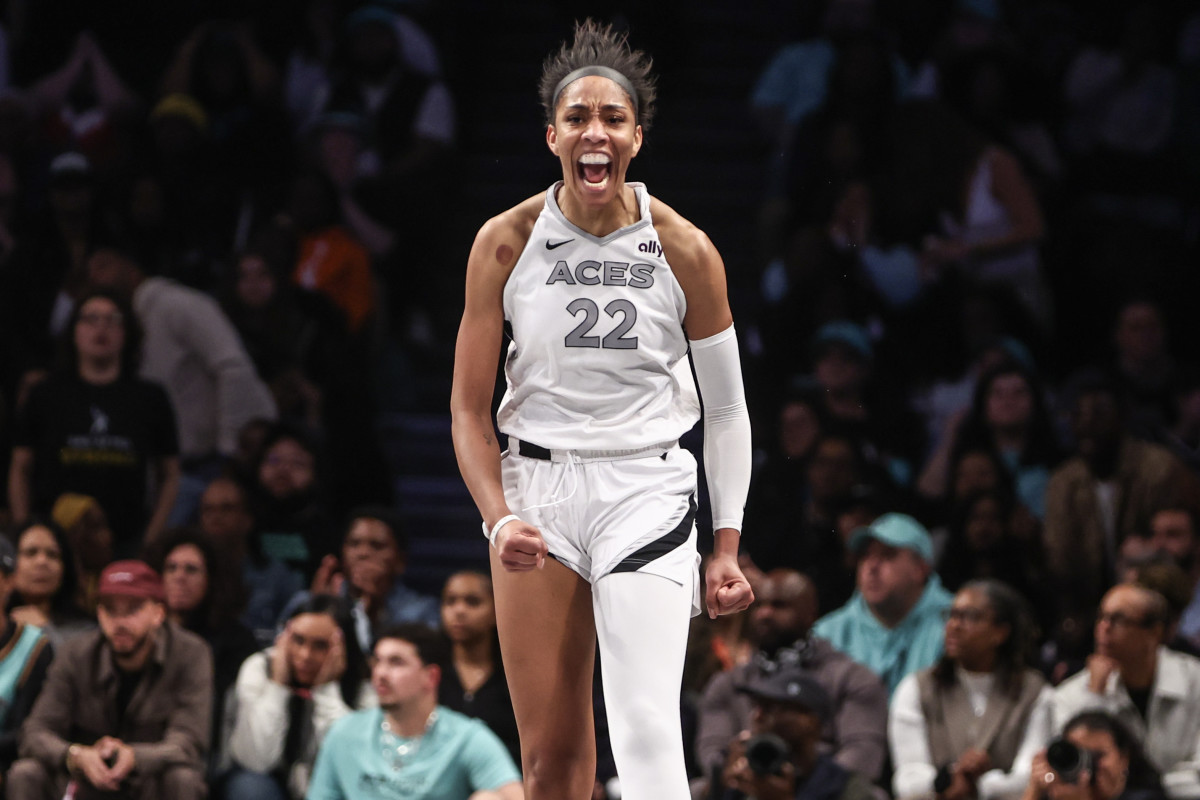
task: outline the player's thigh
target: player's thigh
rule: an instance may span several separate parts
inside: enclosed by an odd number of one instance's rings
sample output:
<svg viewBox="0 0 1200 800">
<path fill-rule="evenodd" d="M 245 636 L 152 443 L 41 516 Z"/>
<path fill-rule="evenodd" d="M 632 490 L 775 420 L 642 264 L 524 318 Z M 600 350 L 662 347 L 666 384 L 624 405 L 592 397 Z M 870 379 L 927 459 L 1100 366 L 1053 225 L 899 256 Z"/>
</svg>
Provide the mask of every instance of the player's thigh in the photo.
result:
<svg viewBox="0 0 1200 800">
<path fill-rule="evenodd" d="M 563 746 L 572 748 L 582 741 L 590 742 L 593 735 L 591 690 L 596 638 L 590 585 L 576 573 L 549 557 L 542 568 L 524 572 L 505 571 L 493 548 L 491 559 L 498 629 L 507 680 L 524 751 L 532 747 Z M 576 741 L 558 740 L 578 737 Z"/>
</svg>

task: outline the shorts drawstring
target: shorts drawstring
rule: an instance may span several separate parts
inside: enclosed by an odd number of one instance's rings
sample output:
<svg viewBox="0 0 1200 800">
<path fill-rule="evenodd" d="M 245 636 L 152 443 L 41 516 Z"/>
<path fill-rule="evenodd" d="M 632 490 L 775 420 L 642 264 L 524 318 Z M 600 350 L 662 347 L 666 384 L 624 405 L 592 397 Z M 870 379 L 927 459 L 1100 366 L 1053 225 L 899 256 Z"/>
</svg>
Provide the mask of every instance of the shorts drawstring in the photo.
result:
<svg viewBox="0 0 1200 800">
<path fill-rule="evenodd" d="M 562 490 L 564 482 L 568 473 L 572 476 L 574 485 L 570 493 L 563 497 L 546 503 L 533 505 L 523 508 L 522 512 L 543 508 L 551 507 L 566 502 L 572 498 L 578 490 L 580 482 L 579 473 L 582 461 L 574 452 L 567 452 L 566 468 L 561 472 L 556 486 L 551 494 L 554 495 L 559 494 Z"/>
</svg>

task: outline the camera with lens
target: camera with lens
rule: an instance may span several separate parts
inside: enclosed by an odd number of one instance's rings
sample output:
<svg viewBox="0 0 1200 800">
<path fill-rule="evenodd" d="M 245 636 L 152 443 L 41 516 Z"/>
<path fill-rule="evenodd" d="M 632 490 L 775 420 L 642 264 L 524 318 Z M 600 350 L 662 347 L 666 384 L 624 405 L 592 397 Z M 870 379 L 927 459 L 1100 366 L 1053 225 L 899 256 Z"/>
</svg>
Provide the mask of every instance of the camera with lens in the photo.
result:
<svg viewBox="0 0 1200 800">
<path fill-rule="evenodd" d="M 1063 738 L 1059 737 L 1051 741 L 1046 750 L 1046 758 L 1049 765 L 1064 783 L 1077 783 L 1083 771 L 1088 772 L 1093 781 L 1095 777 L 1094 768 L 1094 758 L 1092 753 Z"/>
<path fill-rule="evenodd" d="M 778 736 L 770 733 L 762 733 L 750 737 L 745 743 L 745 757 L 751 770 L 759 777 L 782 774 L 784 765 L 788 762 L 790 755 L 790 750 L 786 742 Z"/>
</svg>

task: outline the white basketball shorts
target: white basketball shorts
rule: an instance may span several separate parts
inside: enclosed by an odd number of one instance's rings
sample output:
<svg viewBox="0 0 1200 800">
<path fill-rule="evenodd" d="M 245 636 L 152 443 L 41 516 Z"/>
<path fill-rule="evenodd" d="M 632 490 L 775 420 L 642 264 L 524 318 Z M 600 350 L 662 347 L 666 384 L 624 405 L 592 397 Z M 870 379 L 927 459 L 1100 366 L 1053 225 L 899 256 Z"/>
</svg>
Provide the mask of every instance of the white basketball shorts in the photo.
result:
<svg viewBox="0 0 1200 800">
<path fill-rule="evenodd" d="M 661 576 L 683 586 L 690 586 L 693 594 L 693 615 L 701 613 L 695 524 L 697 468 L 693 454 L 673 443 L 636 451 L 553 451 L 512 438 L 502 457 L 502 478 L 508 507 L 523 520 L 539 528 L 552 556 L 592 584 L 611 572 L 639 572 Z"/>
</svg>

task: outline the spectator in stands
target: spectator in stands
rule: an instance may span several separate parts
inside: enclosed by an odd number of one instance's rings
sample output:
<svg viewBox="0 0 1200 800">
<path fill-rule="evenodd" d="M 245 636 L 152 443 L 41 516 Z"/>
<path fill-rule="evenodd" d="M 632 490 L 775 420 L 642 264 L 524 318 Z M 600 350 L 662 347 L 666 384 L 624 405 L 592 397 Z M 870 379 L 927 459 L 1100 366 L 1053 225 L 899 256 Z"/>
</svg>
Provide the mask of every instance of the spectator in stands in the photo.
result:
<svg viewBox="0 0 1200 800">
<path fill-rule="evenodd" d="M 972 406 L 958 430 L 951 447 L 955 453 L 966 449 L 989 448 L 995 452 L 1012 478 L 1017 499 L 1039 519 L 1045 515 L 1045 489 L 1051 471 L 1060 460 L 1057 437 L 1041 383 L 1031 371 L 1013 361 L 999 363 L 979 376 Z M 930 482 L 922 481 L 922 489 L 933 496 L 940 496 L 944 490 L 946 477 L 929 475 Z M 938 468 L 936 454 L 928 467 Z"/>
<path fill-rule="evenodd" d="M 999 489 L 974 492 L 956 506 L 938 572 L 947 588 L 955 592 L 972 579 L 989 578 L 1004 582 L 1028 599 L 1034 600 L 1044 596 L 1043 588 L 1039 583 L 1041 557 L 1039 542 L 1023 539 L 1014 533 L 1013 517 L 1019 513 L 1010 493 Z"/>
<path fill-rule="evenodd" d="M 797 125 L 808 115 L 820 109 L 826 103 L 828 91 L 834 83 L 830 78 L 841 55 L 837 46 L 847 40 L 865 39 L 878 23 L 875 2 L 856 2 L 852 0 L 837 0 L 828 4 L 822 21 L 820 34 L 810 39 L 785 45 L 773 57 L 757 80 L 751 99 L 751 106 L 763 129 L 780 148 L 790 142 Z M 891 70 L 883 70 L 895 98 L 901 96 L 908 76 L 902 62 L 892 53 L 885 51 L 883 57 L 885 66 L 890 60 Z M 855 74 L 866 76 L 860 68 Z"/>
<path fill-rule="evenodd" d="M 446 580 L 441 599 L 441 627 L 451 643 L 451 657 L 439 686 L 438 700 L 441 705 L 482 721 L 501 739 L 515 763 L 520 763 L 520 741 L 500 653 L 491 578 L 481 572 L 463 571 L 452 575 Z"/>
<path fill-rule="evenodd" d="M 62 66 L 30 87 L 29 96 L 34 116 L 38 119 L 43 138 L 53 151 L 78 151 L 103 172 L 112 173 L 129 156 L 130 134 L 138 99 L 118 74 L 92 32 L 85 30 L 78 33 L 71 52 Z"/>
<path fill-rule="evenodd" d="M 1007 150 L 984 138 L 951 113 L 942 122 L 958 141 L 943 155 L 949 168 L 941 175 L 927 177 L 934 183 L 944 178 L 945 195 L 938 197 L 938 226 L 924 239 L 920 265 L 929 274 L 939 276 L 948 268 L 958 268 L 969 283 L 999 288 L 1016 296 L 1026 314 L 1038 324 L 1043 333 L 1051 331 L 1053 306 L 1042 274 L 1038 246 L 1045 234 L 1045 223 L 1039 201 L 1018 160 Z"/>
<path fill-rule="evenodd" d="M 438 267 L 446 256 L 438 238 L 447 232 L 445 221 L 454 211 L 455 186 L 444 181 L 445 170 L 452 167 L 457 125 L 454 98 L 439 74 L 440 59 L 430 37 L 409 18 L 377 5 L 358 8 L 346 20 L 339 57 L 332 64 L 330 86 L 316 133 L 323 151 L 315 160 L 338 187 L 343 214 L 365 247 L 379 259 L 377 266 L 387 276 L 388 308 L 407 325 L 417 325 L 419 320 L 441 322 L 448 296 L 455 296 Z M 335 167 L 328 145 L 339 143 L 344 155 L 354 154 L 354 173 Z M 332 118 L 357 119 L 354 130 L 322 124 Z M 417 331 L 407 331 L 409 341 L 418 339 Z"/>
<path fill-rule="evenodd" d="M 250 630 L 238 620 L 244 592 L 225 552 L 203 533 L 190 528 L 176 528 L 168 532 L 148 553 L 147 563 L 162 575 L 165 607 L 169 621 L 206 640 L 212 653 L 213 679 L 212 740 L 209 747 L 210 756 L 216 756 L 223 741 L 220 737 L 222 719 L 227 693 L 233 685 L 244 660 L 258 649 L 256 640 Z"/>
<path fill-rule="evenodd" d="M 752 662 L 715 675 L 706 687 L 700 705 L 696 746 L 698 763 L 706 779 L 721 767 L 728 744 L 740 732 L 751 728 L 753 705 L 748 696 L 734 690 L 750 682 L 761 672 L 797 668 L 813 678 L 829 698 L 829 712 L 820 733 L 825 748 L 839 766 L 876 781 L 882 776 L 886 754 L 886 719 L 887 691 L 877 675 L 832 647 L 828 641 L 810 633 L 817 616 L 817 595 L 812 581 L 795 570 L 780 569 L 769 572 L 755 588 L 756 602 L 750 609 L 751 633 L 758 649 Z"/>
<path fill-rule="evenodd" d="M 845 545 L 836 528 L 836 515 L 850 497 L 854 488 L 863 482 L 867 468 L 857 442 L 845 434 L 824 434 L 816 443 L 806 464 L 805 481 L 788 486 L 761 487 L 756 493 L 756 504 L 747 514 L 747 525 L 753 532 L 753 541 L 747 540 L 746 549 L 759 569 L 769 570 L 781 567 L 799 567 L 817 582 L 821 608 L 833 608 L 845 601 L 853 590 L 853 581 L 845 569 Z"/>
<path fill-rule="evenodd" d="M 334 63 L 333 78 L 323 112 L 350 112 L 364 119 L 366 136 L 362 158 L 363 171 L 386 182 L 389 193 L 399 206 L 389 216 L 398 221 L 420 196 L 455 140 L 456 124 L 453 99 L 446 85 L 428 68 L 416 67 L 406 56 L 406 50 L 416 51 L 402 40 L 396 14 L 377 6 L 364 6 L 346 19 L 342 44 L 343 59 Z"/>
<path fill-rule="evenodd" d="M 815 392 L 806 388 L 792 387 L 778 407 L 774 435 L 766 447 L 765 460 L 756 469 L 747 504 L 748 524 L 762 536 L 769 536 L 768 531 L 776 530 L 780 514 L 785 507 L 790 513 L 797 496 L 803 492 L 810 460 L 822 432 L 820 402 L 815 396 Z M 761 564 L 771 565 L 771 559 L 765 551 L 767 548 L 759 546 L 764 552 L 757 554 Z"/>
<path fill-rule="evenodd" d="M 888 41 L 876 32 L 861 31 L 843 35 L 833 48 L 834 62 L 829 70 L 822 105 L 803 117 L 794 128 L 782 125 L 770 135 L 780 137 L 780 152 L 774 157 L 765 201 L 758 217 L 763 252 L 772 259 L 767 274 L 778 274 L 779 267 L 785 267 L 787 296 L 771 292 L 789 306 L 805 303 L 805 294 L 815 295 L 835 281 L 824 260 L 803 259 L 807 242 L 826 234 L 838 202 L 850 188 L 858 185 L 877 169 L 883 151 L 881 139 L 897 95 L 897 68 Z M 778 69 L 784 53 L 796 46 L 788 46 L 767 70 Z"/>
<path fill-rule="evenodd" d="M 284 608 L 293 596 L 303 588 L 302 577 L 277 558 L 266 555 L 263 551 L 256 520 L 244 487 L 234 478 L 219 477 L 208 485 L 201 498 L 199 522 L 201 530 L 226 554 L 228 562 L 241 577 L 241 589 L 247 595 L 240 621 L 253 632 L 261 647 L 274 641 L 277 623 Z"/>
<path fill-rule="evenodd" d="M 971 409 L 980 377 L 1002 363 L 1013 362 L 1032 373 L 1036 368 L 1032 355 L 1024 344 L 1011 336 L 1002 336 L 978 342 L 963 342 L 964 354 L 970 360 L 962 374 L 939 378 L 926 389 L 914 394 L 913 406 L 927 421 L 928 440 L 934 453 L 941 453 L 949 459 L 959 429 L 964 419 Z M 936 485 L 929 487 L 935 491 L 924 489 L 927 476 L 943 478 L 943 471 L 930 469 L 928 460 L 918 487 L 927 494 L 937 495 Z"/>
<path fill-rule="evenodd" d="M 303 28 L 295 38 L 287 58 L 284 76 L 284 90 L 287 106 L 293 117 L 295 130 L 306 131 L 329 96 L 333 76 L 330 67 L 335 63 L 339 41 L 343 37 L 346 21 L 339 13 L 346 9 L 328 0 L 310 0 L 304 3 Z M 405 68 L 425 77 L 436 78 L 442 75 L 441 57 L 432 38 L 410 17 L 396 13 L 375 14 L 383 21 L 392 25 L 400 45 L 399 54 Z M 363 14 L 349 24 L 361 24 Z"/>
<path fill-rule="evenodd" d="M 72 780 L 80 793 L 122 792 L 129 797 L 199 799 L 206 797 L 203 761 L 208 745 L 212 695 L 212 661 L 205 641 L 167 621 L 161 578 L 141 561 L 116 561 L 101 575 L 99 618 L 101 630 L 69 640 L 58 652 L 34 708 L 22 729 L 21 759 L 14 764 L 6 777 L 6 795 L 15 800 L 41 800 L 62 795 Z"/>
<path fill-rule="evenodd" d="M 332 594 L 349 599 L 352 603 L 358 640 L 364 651 L 368 650 L 382 628 L 389 624 L 417 622 L 433 627 L 441 620 L 438 599 L 418 593 L 400 580 L 407 565 L 408 539 L 402 521 L 391 510 L 375 507 L 364 507 L 351 512 L 342 544 L 341 558 L 330 555 L 323 559 L 311 583 L 310 591 L 314 594 Z M 289 607 L 304 601 L 308 593 L 302 591 L 289 603 Z"/>
<path fill-rule="evenodd" d="M 86 616 L 78 603 L 77 580 L 71 550 L 64 533 L 55 523 L 34 518 L 15 532 L 16 552 L 11 591 L 7 598 L 7 612 L 13 620 L 43 628 L 57 645 L 73 634 L 94 628 L 94 620 Z"/>
<path fill-rule="evenodd" d="M 230 287 L 222 302 L 223 308 L 238 331 L 259 375 L 271 387 L 281 418 L 313 428 L 323 427 L 327 395 L 337 388 L 336 382 L 346 369 L 348 343 L 343 315 L 323 293 L 303 290 L 289 280 L 297 260 L 295 235 L 287 225 L 272 225 L 258 234 L 236 261 Z"/>
<path fill-rule="evenodd" d="M 1130 427 L 1139 436 L 1158 438 L 1174 418 L 1173 395 L 1180 378 L 1179 366 L 1168 349 L 1168 330 L 1161 305 L 1148 297 L 1135 297 L 1124 303 L 1118 312 L 1113 333 L 1115 357 L 1114 373 L 1128 405 Z"/>
<path fill-rule="evenodd" d="M 183 470 L 179 499 L 169 522 L 175 524 L 191 518 L 204 487 L 220 470 L 224 459 L 235 452 L 239 430 L 251 419 L 276 417 L 271 396 L 257 375 L 231 324 L 209 296 L 160 277 L 151 277 L 127 251 L 107 245 L 94 251 L 88 260 L 88 277 L 94 285 L 110 288 L 129 298 L 145 335 L 140 374 L 145 379 L 161 382 L 170 398 L 179 424 L 179 447 Z"/>
<path fill-rule="evenodd" d="M 1010 474 L 993 448 L 984 446 L 973 448 L 966 448 L 956 455 L 951 463 L 947 499 L 951 505 L 960 503 L 973 494 L 989 491 L 1004 491 L 1012 494 L 1015 490 L 1012 483 Z"/>
<path fill-rule="evenodd" d="M 17 757 L 19 729 L 31 710 L 44 682 L 53 654 L 53 648 L 48 638 L 40 628 L 11 618 L 6 610 L 0 618 L 0 690 L 3 703 L 0 707 L 0 781 Z M 16 555 L 11 542 L 0 535 L 0 603 L 2 608 L 7 609 L 7 597 L 11 589 Z"/>
<path fill-rule="evenodd" d="M 1129 584 L 1121 584 L 1108 591 L 1101 601 L 1095 624 L 1095 650 L 1084 669 L 1064 682 L 1056 689 L 1054 707 L 1055 725 L 1060 727 L 1076 713 L 1091 709 L 1107 711 L 1128 727 L 1143 747 L 1152 764 L 1163 773 L 1163 785 L 1170 798 L 1192 798 L 1200 796 L 1200 778 L 1196 772 L 1200 761 L 1200 660 L 1168 650 L 1161 643 L 1168 615 L 1167 602 L 1155 591 Z"/>
<path fill-rule="evenodd" d="M 1118 31 L 1119 40 L 1111 47 L 1093 45 L 1079 48 L 1063 79 L 1064 115 L 1062 134 L 1065 149 L 1074 159 L 1088 159 L 1083 164 L 1101 166 L 1105 157 L 1114 162 L 1102 174 L 1089 177 L 1089 183 L 1103 185 L 1107 176 L 1129 175 L 1129 161 L 1146 169 L 1153 165 L 1152 158 L 1167 153 L 1172 143 L 1172 121 L 1177 113 L 1177 77 L 1163 60 L 1170 49 L 1166 46 L 1166 19 L 1156 4 L 1144 2 L 1128 5 Z M 1157 175 L 1151 171 L 1142 180 L 1153 179 Z"/>
<path fill-rule="evenodd" d="M 1100 595 L 1114 582 L 1117 553 L 1124 538 L 1148 530 L 1152 512 L 1165 506 L 1193 501 L 1197 497 L 1196 480 L 1170 452 L 1159 446 L 1132 438 L 1125 428 L 1126 408 L 1114 382 L 1102 375 L 1086 375 L 1076 381 L 1071 423 L 1076 441 L 1075 454 L 1053 472 L 1047 488 L 1047 512 L 1044 534 L 1048 573 L 1060 590 L 1060 615 L 1090 612 L 1098 603 Z"/>
<path fill-rule="evenodd" d="M 871 669 L 885 681 L 891 694 L 904 676 L 934 664 L 943 652 L 943 613 L 952 604 L 952 598 L 932 569 L 933 550 L 929 533 L 918 521 L 905 514 L 889 513 L 878 518 L 870 526 L 854 531 L 848 547 L 858 554 L 857 589 L 848 603 L 819 619 L 812 629 L 816 635 L 829 640 L 833 646 Z"/>
<path fill-rule="evenodd" d="M 1001 6 L 991 0 L 958 0 L 944 7 L 946 16 L 931 34 L 934 38 L 929 43 L 928 58 L 920 64 L 910 86 L 913 96 L 925 98 L 942 96 L 944 82 L 954 78 L 949 73 L 963 57 L 999 45 L 1008 35 Z"/>
<path fill-rule="evenodd" d="M 1025 549 L 1020 553 L 1009 553 L 1002 560 L 1013 566 L 1015 556 L 1021 556 L 1015 562 L 1037 567 L 1040 574 L 1044 566 L 1041 562 L 1041 524 L 1031 511 L 1017 500 L 1011 474 L 993 447 L 987 446 L 967 447 L 955 456 L 950 468 L 949 492 L 943 501 L 941 510 L 946 521 L 945 527 L 940 526 L 931 532 L 938 564 L 950 554 L 949 542 L 953 536 L 959 540 L 956 548 L 966 543 L 961 535 L 967 522 L 966 515 L 973 511 L 971 501 L 982 495 L 995 495 L 1001 498 L 1002 506 L 1008 509 L 1004 521 L 1008 537 Z M 1013 572 L 1013 584 L 1020 586 L 1020 581 Z"/>
<path fill-rule="evenodd" d="M 1075 715 L 1063 728 L 1063 738 L 1076 747 L 1091 754 L 1092 765 L 1086 782 L 1080 774 L 1073 780 L 1066 780 L 1051 767 L 1044 752 L 1035 756 L 1031 766 L 1029 780 L 1021 800 L 1136 800 L 1166 800 L 1162 779 L 1159 772 L 1147 757 L 1142 745 L 1121 720 L 1106 711 L 1090 710 Z"/>
<path fill-rule="evenodd" d="M 196 222 L 211 229 L 210 248 L 222 257 L 246 243 L 236 233 L 239 225 L 265 218 L 267 209 L 278 207 L 280 179 L 292 169 L 293 151 L 287 116 L 277 97 L 279 71 L 260 49 L 249 24 L 222 20 L 201 20 L 177 49 L 175 59 L 162 78 L 161 96 L 185 95 L 197 102 L 207 120 L 206 128 L 212 156 L 206 182 L 195 185 L 209 197 L 205 218 Z"/>
<path fill-rule="evenodd" d="M 255 479 L 251 487 L 251 500 L 260 532 L 260 539 L 267 554 L 278 558 L 308 576 L 322 557 L 334 551 L 334 529 L 325 479 L 326 473 L 315 437 L 298 427 L 281 422 L 274 425 L 267 433 L 254 469 Z"/>
<path fill-rule="evenodd" d="M 344 314 L 350 333 L 361 335 L 376 311 L 376 299 L 369 252 L 353 233 L 344 225 L 335 184 L 325 175 L 315 171 L 306 171 L 297 176 L 292 183 L 286 213 L 300 235 L 298 256 L 294 266 L 292 278 L 296 284 L 310 291 L 323 293 Z"/>
<path fill-rule="evenodd" d="M 32 512 L 48 513 L 60 493 L 77 492 L 97 498 L 115 533 L 115 549 L 122 554 L 135 553 L 142 543 L 161 533 L 176 498 L 180 470 L 175 416 L 162 386 L 136 377 L 141 330 L 128 305 L 115 293 L 93 291 L 81 298 L 73 313 L 64 342 L 64 366 L 32 390 L 17 422 L 9 479 L 9 502 L 16 519 L 22 520 Z M 153 493 L 147 491 L 150 474 L 156 487 Z"/>
<path fill-rule="evenodd" d="M 894 771 L 892 783 L 895 798 L 936 797 L 951 800 L 958 798 L 1016 798 L 1026 786 L 1031 758 L 1044 747 L 1053 734 L 1051 712 L 1053 694 L 1040 673 L 1028 667 L 1037 633 L 1023 598 L 1012 587 L 992 579 L 967 583 L 956 595 L 945 625 L 945 653 L 935 666 L 907 675 L 898 686 L 890 706 L 888 728 Z"/>
<path fill-rule="evenodd" d="M 831 712 L 830 699 L 817 680 L 797 665 L 784 665 L 774 671 L 756 673 L 738 689 L 753 698 L 754 708 L 752 728 L 728 742 L 728 754 L 720 776 L 725 792 L 717 796 L 729 800 L 746 797 L 765 798 L 811 798 L 815 800 L 868 800 L 875 796 L 870 782 L 864 776 L 843 767 L 820 749 L 821 731 Z M 752 738 L 754 734 L 776 736 L 782 745 L 781 762 L 765 759 L 760 755 L 752 761 Z"/>
<path fill-rule="evenodd" d="M 289 51 L 286 56 L 282 75 L 282 88 L 284 103 L 291 118 L 291 128 L 295 131 L 305 131 L 316 116 L 323 98 L 327 94 L 330 80 L 329 68 L 337 48 L 342 21 L 340 17 L 341 7 L 332 0 L 304 0 L 297 15 L 302 19 L 302 24 L 289 43 Z M 296 13 L 295 9 L 289 9 L 289 13 Z"/>
<path fill-rule="evenodd" d="M 390 218 L 378 205 L 378 183 L 363 175 L 363 159 L 366 142 L 365 121 L 358 114 L 350 112 L 332 112 L 319 116 L 312 125 L 310 159 L 322 175 L 327 178 L 335 189 L 341 217 L 350 232 L 381 265 L 388 263 L 383 259 L 392 254 L 398 240 L 393 229 L 382 224 L 377 217 Z"/>
<path fill-rule="evenodd" d="M 1200 470 L 1200 374 L 1191 371 L 1184 374 L 1176 387 L 1172 398 L 1174 415 L 1174 423 L 1163 435 L 1166 445 L 1193 470 Z"/>
<path fill-rule="evenodd" d="M 369 671 L 344 602 L 330 595 L 314 595 L 294 609 L 272 647 L 248 657 L 238 673 L 235 703 L 229 711 L 228 754 L 234 766 L 223 781 L 226 800 L 299 800 L 305 796 L 317 752 L 332 723 L 351 712 L 377 704 L 369 682 Z"/>
<path fill-rule="evenodd" d="M 280 217 L 253 237 L 249 248 L 237 259 L 233 285 L 224 304 L 263 380 L 271 387 L 281 419 L 311 430 L 323 430 L 330 498 L 339 510 L 370 502 L 389 503 L 391 487 L 376 435 L 372 364 L 373 334 L 350 336 L 345 315 L 325 293 L 300 287 L 292 280 L 298 260 L 297 230 Z"/>
<path fill-rule="evenodd" d="M 851 436 L 873 454 L 871 466 L 882 473 L 884 478 L 901 485 L 908 485 L 915 478 L 916 459 L 923 450 L 923 430 L 905 405 L 889 403 L 884 399 L 887 395 L 874 393 L 871 386 L 875 352 L 869 333 L 862 325 L 846 320 L 839 320 L 824 324 L 812 337 L 813 375 L 821 401 L 826 431 Z"/>
<path fill-rule="evenodd" d="M 101 216 L 97 196 L 96 179 L 88 158 L 74 151 L 59 154 L 49 165 L 47 209 L 33 214 L 25 231 L 13 244 L 0 265 L 0 353 L 6 368 L 1 387 L 16 409 L 21 386 L 27 388 L 42 378 L 53 365 L 57 343 L 67 330 L 71 312 L 87 285 L 85 257 L 94 244 Z M 10 187 L 15 200 L 30 201 L 30 186 Z"/>
<path fill-rule="evenodd" d="M 994 43 L 951 56 L 945 73 L 939 75 L 941 97 L 969 123 L 1016 156 L 1040 190 L 1055 187 L 1062 178 L 1063 162 L 1049 122 L 1053 111 L 1054 89 L 1033 64 L 1029 54 L 1002 42 Z"/>
<path fill-rule="evenodd" d="M 71 493 L 65 493 L 57 498 L 51 511 L 51 518 L 65 533 L 69 550 L 73 555 L 78 586 L 77 593 L 77 606 L 90 617 L 94 617 L 97 599 L 96 592 L 100 573 L 113 559 L 113 535 L 104 511 L 98 502 L 90 496 Z"/>
<path fill-rule="evenodd" d="M 325 738 L 319 753 L 307 796 L 311 800 L 352 800 L 367 791 L 394 795 L 402 792 L 415 800 L 468 796 L 477 800 L 520 800 L 523 796 L 520 775 L 501 742 L 483 723 L 438 705 L 438 687 L 445 659 L 444 641 L 438 633 L 421 625 L 408 624 L 382 629 L 373 651 L 372 683 L 381 708 L 352 713 L 335 722 Z"/>
<path fill-rule="evenodd" d="M 1140 563 L 1127 565 L 1124 571 L 1122 582 L 1132 583 L 1159 593 L 1167 601 L 1168 615 L 1164 629 L 1162 643 L 1171 649 L 1188 655 L 1200 657 L 1200 644 L 1180 634 L 1179 625 L 1183 612 L 1192 598 L 1192 589 L 1188 577 L 1176 563 L 1162 556 L 1155 555 Z"/>
<path fill-rule="evenodd" d="M 205 291 L 213 285 L 215 274 L 233 239 L 234 218 L 242 211 L 240 199 L 221 175 L 222 165 L 218 165 L 209 116 L 194 95 L 173 92 L 155 103 L 147 118 L 148 145 L 128 181 L 127 197 L 123 199 L 124 233 L 135 245 L 138 262 L 152 266 L 155 274 Z"/>
<path fill-rule="evenodd" d="M 1195 511 L 1181 505 L 1163 508 L 1154 513 L 1150 520 L 1149 536 L 1146 544 L 1149 549 L 1160 555 L 1166 555 L 1181 568 L 1189 584 L 1191 598 L 1180 619 L 1179 634 L 1200 642 L 1200 522 Z"/>
</svg>

